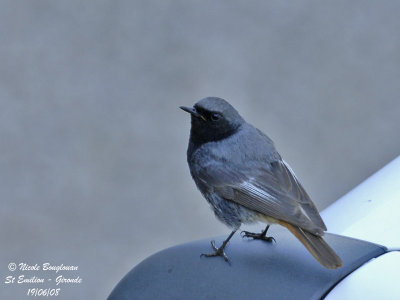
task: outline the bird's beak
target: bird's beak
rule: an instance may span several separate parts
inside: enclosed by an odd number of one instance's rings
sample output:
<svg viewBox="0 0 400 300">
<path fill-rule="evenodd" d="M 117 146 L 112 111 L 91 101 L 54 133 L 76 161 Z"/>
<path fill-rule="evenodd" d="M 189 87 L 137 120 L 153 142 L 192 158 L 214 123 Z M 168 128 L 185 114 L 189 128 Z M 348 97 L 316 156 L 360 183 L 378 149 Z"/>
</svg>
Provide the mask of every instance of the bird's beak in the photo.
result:
<svg viewBox="0 0 400 300">
<path fill-rule="evenodd" d="M 205 121 L 206 120 L 204 116 L 203 116 L 199 113 L 198 113 L 194 107 L 190 107 L 180 106 L 181 109 L 189 113 L 197 118 L 200 118 Z"/>
</svg>

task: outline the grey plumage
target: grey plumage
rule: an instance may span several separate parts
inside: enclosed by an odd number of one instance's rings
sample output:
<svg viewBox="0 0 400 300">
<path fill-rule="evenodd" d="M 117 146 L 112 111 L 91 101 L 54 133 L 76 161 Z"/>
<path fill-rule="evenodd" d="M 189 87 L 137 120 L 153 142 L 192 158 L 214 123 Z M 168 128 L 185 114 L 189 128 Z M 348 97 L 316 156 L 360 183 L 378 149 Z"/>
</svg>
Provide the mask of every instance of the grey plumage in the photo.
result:
<svg viewBox="0 0 400 300">
<path fill-rule="evenodd" d="M 267 223 L 278 223 L 288 228 L 322 264 L 329 268 L 335 268 L 341 265 L 341 260 L 327 244 L 318 242 L 323 241 L 321 237 L 326 228 L 315 206 L 287 163 L 282 160 L 271 139 L 259 130 L 247 123 L 231 105 L 221 98 L 211 97 L 200 100 L 192 108 L 180 107 L 191 114 L 191 130 L 187 158 L 191 174 L 198 188 L 210 204 L 217 218 L 235 231 L 239 228 L 242 223 L 251 223 L 257 221 L 263 221 Z M 315 251 L 319 246 L 323 248 L 329 247 L 330 251 Z M 312 238 L 312 246 L 306 246 L 310 241 L 310 233 Z M 325 259 L 321 255 L 329 258 Z"/>
</svg>

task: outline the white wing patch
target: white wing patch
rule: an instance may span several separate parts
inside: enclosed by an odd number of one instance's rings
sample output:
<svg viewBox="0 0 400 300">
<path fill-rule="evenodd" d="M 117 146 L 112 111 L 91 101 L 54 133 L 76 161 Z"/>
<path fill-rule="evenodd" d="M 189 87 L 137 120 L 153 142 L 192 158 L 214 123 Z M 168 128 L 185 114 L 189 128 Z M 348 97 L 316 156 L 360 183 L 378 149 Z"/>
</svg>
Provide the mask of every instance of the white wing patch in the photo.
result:
<svg viewBox="0 0 400 300">
<path fill-rule="evenodd" d="M 265 191 L 266 190 L 261 189 L 253 184 L 252 183 L 252 179 L 251 177 L 249 181 L 245 181 L 240 184 L 240 187 L 248 191 L 254 195 L 264 199 L 269 200 L 272 202 L 276 202 L 277 200 L 275 197 Z"/>
</svg>

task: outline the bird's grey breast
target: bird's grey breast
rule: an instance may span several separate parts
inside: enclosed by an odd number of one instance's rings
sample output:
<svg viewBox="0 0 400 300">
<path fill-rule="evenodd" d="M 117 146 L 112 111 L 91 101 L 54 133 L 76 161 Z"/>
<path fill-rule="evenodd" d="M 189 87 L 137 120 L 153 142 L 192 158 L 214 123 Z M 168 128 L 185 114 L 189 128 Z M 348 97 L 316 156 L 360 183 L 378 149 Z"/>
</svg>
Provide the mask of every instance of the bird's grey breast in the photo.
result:
<svg viewBox="0 0 400 300">
<path fill-rule="evenodd" d="M 223 140 L 207 143 L 199 148 L 201 154 L 210 159 L 214 159 L 230 166 L 248 166 L 254 163 L 260 164 L 267 163 L 281 159 L 275 148 L 271 139 L 253 126 L 245 122 L 236 133 Z"/>
<path fill-rule="evenodd" d="M 269 169 L 271 162 L 281 159 L 275 148 L 273 142 L 264 134 L 253 126 L 246 123 L 234 134 L 222 140 L 205 143 L 194 149 L 189 146 L 188 153 L 188 162 L 191 174 L 198 187 L 203 193 L 212 188 L 204 178 L 208 169 L 215 167 L 220 167 L 239 172 L 247 172 L 246 167 L 250 170 L 255 167 L 263 167 Z"/>
</svg>

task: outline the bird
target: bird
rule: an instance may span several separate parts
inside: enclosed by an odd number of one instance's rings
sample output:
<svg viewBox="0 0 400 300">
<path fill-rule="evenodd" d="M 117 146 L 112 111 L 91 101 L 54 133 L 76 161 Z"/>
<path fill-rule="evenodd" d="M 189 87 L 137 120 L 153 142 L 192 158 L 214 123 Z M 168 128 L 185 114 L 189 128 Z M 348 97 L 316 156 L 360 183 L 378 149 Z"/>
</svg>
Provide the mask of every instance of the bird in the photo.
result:
<svg viewBox="0 0 400 300">
<path fill-rule="evenodd" d="M 180 106 L 180 108 L 191 115 L 191 125 L 187 156 L 190 173 L 198 189 L 210 205 L 216 217 L 232 230 L 230 234 L 220 247 L 216 246 L 214 241 L 210 241 L 214 252 L 201 255 L 208 257 L 222 256 L 229 263 L 225 248 L 229 241 L 242 224 L 262 222 L 268 225 L 261 233 L 253 233 L 246 231 L 242 231 L 243 237 L 263 240 L 269 242 L 275 241 L 274 237 L 268 237 L 267 232 L 271 224 L 276 224 L 286 227 L 305 247 L 316 260 L 323 266 L 329 269 L 335 269 L 342 266 L 342 260 L 322 237 L 327 229 L 316 207 L 299 181 L 289 164 L 284 161 L 276 149 L 272 140 L 260 130 L 245 121 L 235 108 L 224 99 L 216 97 L 207 97 L 195 103 L 193 107 Z"/>
</svg>

